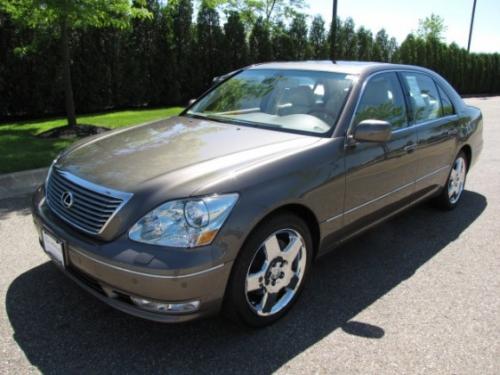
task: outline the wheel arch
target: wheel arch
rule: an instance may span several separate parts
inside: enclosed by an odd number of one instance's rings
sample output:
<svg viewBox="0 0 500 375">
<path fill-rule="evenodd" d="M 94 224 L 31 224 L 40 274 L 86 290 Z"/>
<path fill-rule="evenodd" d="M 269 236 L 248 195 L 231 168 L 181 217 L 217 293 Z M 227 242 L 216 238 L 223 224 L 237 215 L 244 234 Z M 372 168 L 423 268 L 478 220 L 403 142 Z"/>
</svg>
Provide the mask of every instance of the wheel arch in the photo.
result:
<svg viewBox="0 0 500 375">
<path fill-rule="evenodd" d="M 310 230 L 313 243 L 313 261 L 318 252 L 320 239 L 320 229 L 319 222 L 312 209 L 301 203 L 290 202 L 284 203 L 267 211 L 261 217 L 257 219 L 248 232 L 242 243 L 242 248 L 247 244 L 252 234 L 264 223 L 268 220 L 277 215 L 284 214 L 291 214 L 301 218 Z M 234 301 L 233 303 L 234 289 L 234 278 L 238 271 L 237 264 L 237 259 L 235 259 L 227 282 L 225 287 L 224 296 L 222 300 L 221 307 L 224 314 L 233 321 L 240 322 L 243 316 L 237 309 Z"/>
<path fill-rule="evenodd" d="M 470 169 L 472 161 L 472 149 L 469 144 L 464 144 L 460 149 L 458 153 L 463 152 L 464 152 L 465 155 L 467 159 L 467 170 Z"/>
<path fill-rule="evenodd" d="M 295 215 L 304 220 L 310 231 L 313 243 L 313 247 L 314 259 L 318 253 L 320 242 L 320 227 L 319 222 L 316 216 L 312 210 L 308 207 L 302 204 L 298 203 L 288 203 L 280 206 L 276 207 L 267 213 L 259 219 L 249 232 L 244 242 L 246 242 L 248 238 L 261 223 L 276 215 L 283 213 L 290 213 Z"/>
</svg>

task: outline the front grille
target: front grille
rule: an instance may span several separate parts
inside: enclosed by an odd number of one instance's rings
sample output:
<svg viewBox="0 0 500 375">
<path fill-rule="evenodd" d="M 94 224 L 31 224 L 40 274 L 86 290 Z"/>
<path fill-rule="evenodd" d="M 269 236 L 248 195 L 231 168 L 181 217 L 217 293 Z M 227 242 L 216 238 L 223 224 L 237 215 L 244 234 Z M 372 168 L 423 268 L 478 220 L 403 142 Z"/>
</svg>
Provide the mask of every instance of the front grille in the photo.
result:
<svg viewBox="0 0 500 375">
<path fill-rule="evenodd" d="M 67 172 L 52 168 L 47 181 L 46 192 L 47 203 L 52 212 L 60 218 L 79 230 L 95 235 L 101 233 L 105 226 L 111 218 L 126 202 L 130 198 L 131 194 L 120 192 L 93 184 L 77 177 Z"/>
</svg>

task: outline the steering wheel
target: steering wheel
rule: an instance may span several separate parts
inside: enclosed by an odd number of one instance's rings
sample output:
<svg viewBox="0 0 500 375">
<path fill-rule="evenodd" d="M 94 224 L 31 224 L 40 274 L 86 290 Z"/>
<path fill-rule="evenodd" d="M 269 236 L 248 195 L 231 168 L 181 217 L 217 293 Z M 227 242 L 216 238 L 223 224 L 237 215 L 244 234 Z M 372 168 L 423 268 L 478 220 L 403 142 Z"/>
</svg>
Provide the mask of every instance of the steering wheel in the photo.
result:
<svg viewBox="0 0 500 375">
<path fill-rule="evenodd" d="M 308 112 L 308 114 L 318 118 L 326 123 L 331 126 L 335 123 L 335 117 L 329 112 L 325 109 L 314 109 Z"/>
</svg>

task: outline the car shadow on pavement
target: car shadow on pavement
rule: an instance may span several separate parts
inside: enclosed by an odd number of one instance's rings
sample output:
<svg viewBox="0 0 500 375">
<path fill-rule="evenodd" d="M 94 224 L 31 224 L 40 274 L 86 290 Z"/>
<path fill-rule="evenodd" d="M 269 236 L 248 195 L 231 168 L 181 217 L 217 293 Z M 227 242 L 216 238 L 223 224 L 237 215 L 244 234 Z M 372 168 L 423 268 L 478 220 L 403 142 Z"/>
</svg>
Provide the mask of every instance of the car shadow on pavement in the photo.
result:
<svg viewBox="0 0 500 375">
<path fill-rule="evenodd" d="M 311 278 L 300 300 L 286 317 L 272 326 L 259 330 L 252 330 L 238 327 L 220 318 L 215 318 L 179 325 L 165 325 L 127 316 L 108 307 L 82 291 L 48 262 L 26 272 L 13 281 L 7 292 L 6 308 L 14 333 L 14 338 L 31 363 L 44 373 L 115 373 L 119 372 L 162 373 L 269 373 L 275 370 L 337 329 L 368 339 L 378 339 L 384 336 L 384 327 L 378 327 L 376 322 L 354 321 L 355 316 L 411 276 L 424 264 L 454 240 L 481 215 L 487 204 L 486 197 L 467 190 L 457 211 L 439 212 L 425 203 L 349 242 L 314 265 Z"/>
<path fill-rule="evenodd" d="M 21 196 L 2 199 L 0 201 L 0 221 L 8 219 L 10 215 L 20 215 L 25 216 L 31 214 L 30 203 L 32 194 L 21 195 Z"/>
</svg>

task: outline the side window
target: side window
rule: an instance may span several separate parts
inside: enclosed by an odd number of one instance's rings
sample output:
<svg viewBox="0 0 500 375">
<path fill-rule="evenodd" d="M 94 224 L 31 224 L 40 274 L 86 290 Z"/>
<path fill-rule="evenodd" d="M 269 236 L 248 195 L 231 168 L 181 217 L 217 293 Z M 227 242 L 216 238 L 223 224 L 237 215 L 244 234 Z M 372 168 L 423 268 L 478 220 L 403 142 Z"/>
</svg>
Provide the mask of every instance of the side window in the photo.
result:
<svg viewBox="0 0 500 375">
<path fill-rule="evenodd" d="M 387 121 L 391 123 L 393 129 L 405 128 L 408 124 L 405 103 L 401 87 L 398 79 L 395 73 L 386 73 L 377 75 L 369 80 L 362 95 L 359 105 L 356 112 L 354 124 L 356 125 L 364 120 L 371 119 Z"/>
<path fill-rule="evenodd" d="M 413 112 L 413 118 L 417 124 L 420 123 L 441 117 L 441 104 L 439 95 L 434 81 L 429 77 L 423 74 L 415 73 L 403 73 L 403 76 L 408 88 Z"/>
<path fill-rule="evenodd" d="M 453 115 L 455 113 L 453 105 L 449 97 L 439 85 L 438 84 L 438 89 L 442 104 L 442 112 L 443 116 Z"/>
</svg>

